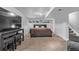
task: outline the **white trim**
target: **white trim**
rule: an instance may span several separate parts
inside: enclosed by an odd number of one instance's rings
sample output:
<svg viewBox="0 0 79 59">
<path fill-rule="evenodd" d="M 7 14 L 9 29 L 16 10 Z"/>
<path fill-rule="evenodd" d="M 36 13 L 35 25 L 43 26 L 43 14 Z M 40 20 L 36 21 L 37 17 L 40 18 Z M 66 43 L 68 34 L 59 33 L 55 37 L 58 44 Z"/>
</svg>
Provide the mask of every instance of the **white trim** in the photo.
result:
<svg viewBox="0 0 79 59">
<path fill-rule="evenodd" d="M 64 39 L 66 41 L 70 40 L 69 39 L 65 37 L 58 34 L 55 35 L 57 35 Z"/>
</svg>

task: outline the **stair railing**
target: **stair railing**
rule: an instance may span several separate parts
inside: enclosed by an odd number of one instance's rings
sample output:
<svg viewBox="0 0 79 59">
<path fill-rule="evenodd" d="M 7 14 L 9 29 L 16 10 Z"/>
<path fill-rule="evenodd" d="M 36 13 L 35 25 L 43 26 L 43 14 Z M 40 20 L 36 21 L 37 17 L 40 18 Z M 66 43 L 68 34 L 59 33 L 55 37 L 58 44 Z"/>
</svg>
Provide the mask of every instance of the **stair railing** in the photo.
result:
<svg viewBox="0 0 79 59">
<path fill-rule="evenodd" d="M 70 24 L 68 25 L 75 34 L 76 32 L 76 36 L 79 36 L 79 33 L 78 32 L 74 30 L 73 26 Z"/>
</svg>

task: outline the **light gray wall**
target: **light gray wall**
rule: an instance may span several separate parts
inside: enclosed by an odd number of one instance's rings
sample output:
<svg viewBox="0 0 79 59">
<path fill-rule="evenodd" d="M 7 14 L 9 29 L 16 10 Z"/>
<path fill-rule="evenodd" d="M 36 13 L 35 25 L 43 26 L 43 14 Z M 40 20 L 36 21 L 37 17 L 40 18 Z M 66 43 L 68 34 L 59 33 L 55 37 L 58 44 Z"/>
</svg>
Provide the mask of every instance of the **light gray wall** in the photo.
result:
<svg viewBox="0 0 79 59">
<path fill-rule="evenodd" d="M 56 26 L 55 31 L 55 33 L 60 36 L 65 40 L 68 40 L 69 39 L 68 36 L 69 38 L 68 33 L 69 35 L 68 30 L 68 23 L 67 18 L 69 18 L 65 15 L 63 16 L 61 16 L 54 19 L 56 19 L 55 23 L 56 21 L 55 25 L 56 24 L 55 28 Z M 66 20 L 63 22 L 64 21 L 59 21 L 60 20 Z M 58 21 L 57 21 L 57 20 L 58 20 Z"/>
<path fill-rule="evenodd" d="M 68 30 L 67 23 L 59 23 L 61 24 L 56 24 L 55 28 L 56 26 L 55 31 L 55 33 L 60 36 L 65 40 L 66 40 L 70 39 L 68 37 Z"/>
<path fill-rule="evenodd" d="M 69 23 L 74 30 L 79 34 L 79 11 L 75 11 L 77 12 L 70 13 L 69 16 Z"/>
</svg>

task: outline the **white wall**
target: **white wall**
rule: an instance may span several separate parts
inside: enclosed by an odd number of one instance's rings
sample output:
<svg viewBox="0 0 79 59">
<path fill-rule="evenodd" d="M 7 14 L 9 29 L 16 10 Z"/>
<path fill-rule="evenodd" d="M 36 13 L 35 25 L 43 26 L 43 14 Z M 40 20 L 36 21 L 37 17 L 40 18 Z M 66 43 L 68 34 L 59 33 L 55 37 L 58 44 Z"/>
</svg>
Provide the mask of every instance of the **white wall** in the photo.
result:
<svg viewBox="0 0 79 59">
<path fill-rule="evenodd" d="M 66 11 L 62 11 L 58 12 L 56 9 L 55 11 L 52 12 L 54 12 L 52 16 L 50 17 L 53 17 L 55 20 L 55 34 L 59 35 L 61 37 L 65 40 L 67 40 L 65 41 L 69 40 L 69 36 L 68 27 L 68 13 L 67 15 Z"/>
<path fill-rule="evenodd" d="M 74 12 L 73 12 L 69 14 L 69 23 L 71 26 L 76 32 L 77 33 L 78 33 L 77 35 L 79 36 L 79 13 L 78 11 Z"/>
<path fill-rule="evenodd" d="M 55 33 L 60 36 L 65 40 L 68 40 L 68 28 L 67 23 L 59 23 L 61 24 L 56 24 L 55 27 Z"/>
<path fill-rule="evenodd" d="M 69 40 L 69 36 L 68 25 L 68 14 L 66 14 L 63 12 L 62 12 L 57 15 L 59 16 L 55 16 L 57 17 L 54 19 L 56 19 L 55 24 L 56 29 L 55 27 L 55 33 L 60 36 L 65 40 L 67 40 L 65 41 Z"/>
</svg>

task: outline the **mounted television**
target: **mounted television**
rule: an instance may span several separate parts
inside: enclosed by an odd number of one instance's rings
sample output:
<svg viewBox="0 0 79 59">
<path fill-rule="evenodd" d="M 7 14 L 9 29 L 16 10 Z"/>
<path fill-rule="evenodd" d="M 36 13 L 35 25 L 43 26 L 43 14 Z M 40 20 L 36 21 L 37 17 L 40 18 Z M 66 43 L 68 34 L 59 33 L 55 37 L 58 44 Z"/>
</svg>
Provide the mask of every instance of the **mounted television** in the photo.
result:
<svg viewBox="0 0 79 59">
<path fill-rule="evenodd" d="M 10 12 L 6 12 L 0 11 L 0 31 L 4 29 L 10 29 L 21 28 L 21 16 L 15 15 L 17 16 L 12 16 L 7 14 Z"/>
</svg>

